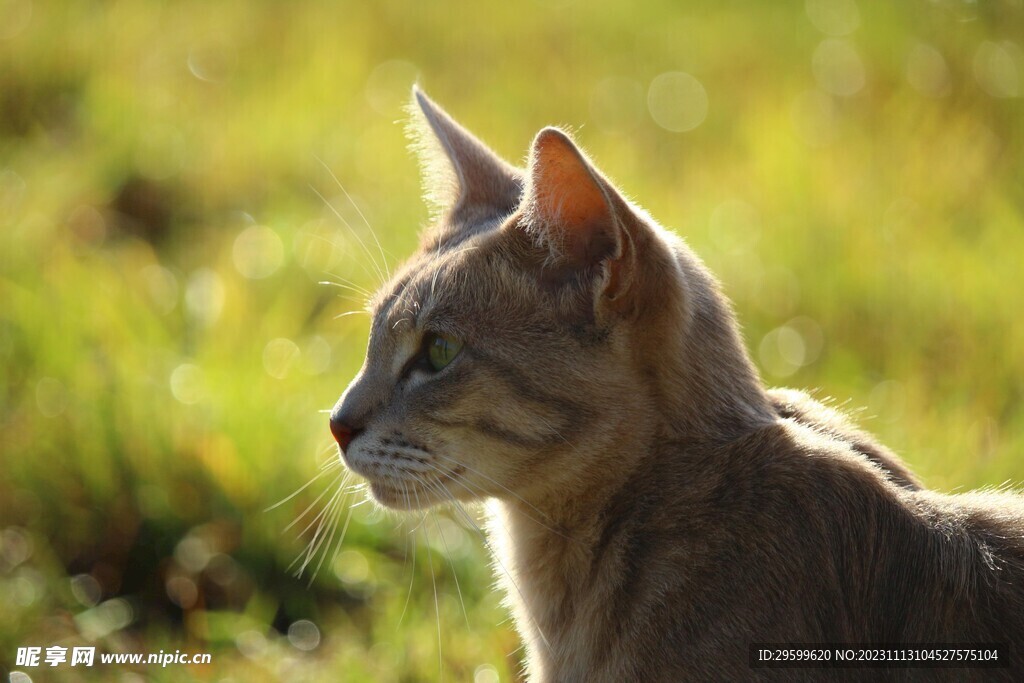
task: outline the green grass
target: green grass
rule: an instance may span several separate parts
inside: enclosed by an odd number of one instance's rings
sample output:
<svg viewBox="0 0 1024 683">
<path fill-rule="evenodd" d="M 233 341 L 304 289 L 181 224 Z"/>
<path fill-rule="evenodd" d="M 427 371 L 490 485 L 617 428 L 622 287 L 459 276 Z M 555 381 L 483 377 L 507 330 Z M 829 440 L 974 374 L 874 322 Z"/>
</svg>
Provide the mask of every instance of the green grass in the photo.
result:
<svg viewBox="0 0 1024 683">
<path fill-rule="evenodd" d="M 479 540 L 442 513 L 417 528 L 414 564 L 409 522 L 360 505 L 336 562 L 329 557 L 312 583 L 285 570 L 306 543 L 295 535 L 327 500 L 288 532 L 281 532 L 328 487 L 331 474 L 269 513 L 264 510 L 308 481 L 332 455 L 325 414 L 361 364 L 368 324 L 364 316 L 335 317 L 362 304 L 359 296 L 317 282 L 344 279 L 371 290 L 378 280 L 358 242 L 374 243 L 369 230 L 331 175 L 336 174 L 373 227 L 392 267 L 413 249 L 425 214 L 416 169 L 397 121 L 412 79 L 509 159 L 519 162 L 540 126 L 565 123 L 624 191 L 685 237 L 719 275 L 738 310 L 749 346 L 770 384 L 814 388 L 847 404 L 935 488 L 948 490 L 1024 480 L 1024 326 L 1020 319 L 1020 255 L 1024 253 L 1023 174 L 1024 13 L 1007 3 L 862 3 L 855 17 L 817 18 L 833 39 L 807 18 L 816 3 L 652 3 L 568 2 L 485 7 L 481 4 L 198 2 L 31 3 L 5 3 L 14 19 L 0 33 L 0 611 L 0 670 L 13 669 L 16 647 L 93 644 L 105 651 L 210 651 L 212 666 L 135 669 L 151 680 L 470 680 L 481 665 L 512 681 L 521 655 Z M 670 70 L 691 73 L 708 92 L 708 117 L 689 133 L 669 133 L 648 113 L 647 86 Z M 23 669 L 36 680 L 108 680 L 132 669 Z M 289 626 L 302 619 L 317 624 L 321 644 L 305 652 L 286 637 Z M 853 46 L 863 73 L 862 86 L 849 96 L 830 94 L 857 82 L 857 63 L 830 67 L 828 56 Z"/>
</svg>

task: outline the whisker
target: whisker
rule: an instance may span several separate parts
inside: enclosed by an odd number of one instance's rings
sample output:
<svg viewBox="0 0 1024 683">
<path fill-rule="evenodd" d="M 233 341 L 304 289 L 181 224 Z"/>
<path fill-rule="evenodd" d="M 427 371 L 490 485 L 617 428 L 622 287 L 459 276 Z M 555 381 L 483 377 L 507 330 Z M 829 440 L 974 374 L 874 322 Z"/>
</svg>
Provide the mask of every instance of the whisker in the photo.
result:
<svg viewBox="0 0 1024 683">
<path fill-rule="evenodd" d="M 454 509 L 461 514 L 463 521 L 468 524 L 469 529 L 475 531 L 479 536 L 484 536 L 484 531 L 479 526 L 473 517 L 461 502 L 460 502 L 451 495 L 451 503 Z"/>
<path fill-rule="evenodd" d="M 325 198 L 311 183 L 309 186 L 332 212 L 348 229 L 363 249 L 377 273 L 377 275 L 380 279 L 381 285 L 388 280 L 383 271 L 372 253 L 366 246 L 364 242 L 357 232 L 348 222 L 327 198 Z M 363 265 L 363 271 L 370 275 L 369 271 Z"/>
<path fill-rule="evenodd" d="M 347 190 L 334 173 L 332 169 L 320 158 L 316 157 L 318 160 L 345 195 L 350 203 L 364 223 L 374 240 L 379 250 L 382 262 L 387 270 L 387 258 L 374 230 L 365 216 Z M 392 277 L 389 269 L 388 269 L 388 280 Z"/>
<path fill-rule="evenodd" d="M 526 600 L 517 582 L 501 560 L 499 555 L 496 550 L 490 543 L 485 533 L 474 523 L 470 522 L 474 528 L 478 531 L 482 542 L 486 549 L 510 582 L 522 601 L 526 604 Z M 542 641 L 549 652 L 552 652 L 551 645 L 539 624 L 527 609 L 524 613 L 529 617 Z M 460 507 L 460 508 L 468 520 L 468 513 Z M 471 494 L 473 493 L 470 489 L 464 486 Z M 462 484 L 462 482 L 456 479 L 458 483 Z M 507 535 L 509 530 L 505 529 Z"/>
<path fill-rule="evenodd" d="M 442 677 L 443 669 L 442 646 L 439 605 L 437 590 L 436 579 L 433 564 L 433 558 L 430 551 L 429 533 L 425 523 L 427 513 L 424 511 L 422 525 L 427 549 L 427 560 L 431 575 L 435 607 L 435 613 L 437 624 L 439 668 L 439 681 Z M 418 493 L 414 490 L 418 509 L 420 505 Z"/>
<path fill-rule="evenodd" d="M 291 523 L 281 532 L 282 534 L 286 532 L 301 520 L 327 493 L 331 491 L 331 487 L 328 487 Z M 325 506 L 297 536 L 301 538 L 325 513 L 327 509 Z M 333 497 L 328 502 L 329 505 Z M 338 495 L 336 491 L 334 495 Z M 331 483 L 333 487 L 334 482 Z"/>
<path fill-rule="evenodd" d="M 336 446 L 336 442 L 332 439 L 325 439 L 323 445 L 317 455 L 322 455 L 330 451 L 334 451 Z"/>
<path fill-rule="evenodd" d="M 430 296 L 433 298 L 435 293 L 436 281 L 441 269 L 437 268 L 434 273 L 431 280 Z"/>
<path fill-rule="evenodd" d="M 290 500 L 314 483 L 318 479 L 327 472 L 329 468 L 322 468 L 320 472 L 313 476 L 313 478 L 286 497 L 278 502 L 264 509 L 263 512 L 265 513 L 277 508 Z"/>
<path fill-rule="evenodd" d="M 456 503 L 456 507 L 466 518 L 479 535 L 483 544 L 512 585 L 521 599 L 525 603 L 525 598 L 517 583 L 500 558 L 497 552 L 491 545 L 486 535 L 469 517 L 468 513 L 462 506 L 458 505 L 450 491 L 442 486 L 443 490 L 452 502 Z M 539 624 L 527 610 L 526 613 L 548 651 L 552 652 L 551 645 Z M 467 487 L 461 480 L 456 478 L 451 480 L 460 484 L 472 495 L 479 495 Z M 417 507 L 419 503 L 417 494 Z"/>
<path fill-rule="evenodd" d="M 543 518 L 552 524 L 556 524 L 549 516 L 517 494 L 487 475 L 449 456 L 439 453 L 431 453 L 431 455 L 445 459 L 457 465 L 497 486 L 534 511 Z M 529 518 L 546 529 L 556 534 L 565 539 L 578 543 L 580 542 L 561 531 L 529 515 L 525 515 Z"/>
<path fill-rule="evenodd" d="M 352 505 L 353 508 L 368 504 L 370 502 L 371 502 L 369 498 L 364 498 L 364 499 Z"/>
<path fill-rule="evenodd" d="M 323 280 L 316 283 L 320 285 L 335 287 L 348 290 L 362 295 L 366 298 L 372 297 L 372 293 L 365 288 L 346 282 L 337 282 L 329 280 Z"/>
<path fill-rule="evenodd" d="M 313 582 L 326 555 L 333 539 L 342 510 L 342 506 L 339 499 L 338 503 L 333 506 L 333 511 L 330 516 L 330 520 L 327 525 L 326 530 L 320 541 L 312 551 L 299 569 L 297 575 L 301 575 L 312 559 L 315 558 L 324 539 L 328 539 L 324 552 L 317 566 L 311 574 L 307 584 L 307 588 L 311 587 Z"/>
<path fill-rule="evenodd" d="M 416 554 L 417 548 L 414 530 L 409 532 L 407 539 L 407 545 L 409 538 L 411 538 L 413 551 L 410 580 L 406 599 L 398 624 L 400 626 L 406 613 L 411 597 L 412 590 L 416 572 Z M 403 481 L 403 493 L 406 499 L 408 509 L 409 505 L 408 491 Z"/>
<path fill-rule="evenodd" d="M 331 468 L 324 468 L 308 482 L 281 501 L 265 509 L 264 512 L 268 512 L 276 508 L 292 499 L 315 482 L 319 478 L 331 470 Z M 282 533 L 286 532 L 289 529 L 303 517 L 326 493 L 330 488 L 328 487 L 325 491 L 318 496 L 303 513 L 284 529 Z M 335 481 L 342 479 L 343 473 L 339 473 Z"/>
<path fill-rule="evenodd" d="M 335 320 L 346 317 L 352 315 L 369 315 L 368 311 L 361 309 L 357 309 L 350 311 L 344 312 L 333 317 Z"/>
<path fill-rule="evenodd" d="M 346 278 L 337 273 L 329 270 L 325 270 L 324 273 L 337 281 L 359 290 L 368 295 L 368 297 L 372 297 L 373 292 L 354 281 Z"/>
<path fill-rule="evenodd" d="M 467 245 L 457 249 L 449 254 L 449 261 L 450 258 L 462 253 L 479 249 L 479 245 Z"/>
<path fill-rule="evenodd" d="M 299 535 L 300 537 L 315 523 L 319 522 L 312 538 L 306 546 L 287 567 L 286 571 L 291 569 L 304 555 L 308 557 L 310 551 L 313 547 L 323 528 L 324 523 L 333 509 L 337 500 L 338 492 L 335 493 L 328 503 Z M 301 569 L 294 575 L 297 577 L 301 575 Z"/>
<path fill-rule="evenodd" d="M 342 293 L 338 295 L 338 298 L 351 302 L 357 302 L 364 305 L 368 302 L 368 297 L 360 292 L 352 290 L 352 293 Z M 331 286 L 341 288 L 339 289 L 352 289 L 343 285 L 326 281 L 320 281 L 318 284 Z"/>
<path fill-rule="evenodd" d="M 575 452 L 579 453 L 575 445 L 569 441 L 545 418 L 537 414 L 536 418 L 538 419 L 550 428 L 553 433 L 557 436 L 564 442 Z"/>
<path fill-rule="evenodd" d="M 296 576 L 301 576 L 306 567 L 319 550 L 328 534 L 337 525 L 338 515 L 336 512 L 340 511 L 339 503 L 341 499 L 340 497 L 343 493 L 342 489 L 338 489 L 332 497 L 325 510 L 329 510 L 328 516 L 332 517 L 331 522 L 328 524 L 325 532 L 323 523 L 327 520 L 326 516 L 320 523 L 310 543 L 308 551 L 302 564 L 297 571 Z"/>
<path fill-rule="evenodd" d="M 333 542 L 335 532 L 337 531 L 337 519 L 340 518 L 342 506 L 339 501 L 338 512 L 335 519 L 335 525 L 331 532 L 331 537 L 328 541 L 325 547 L 324 552 L 314 570 L 311 577 L 308 585 L 311 586 L 330 551 L 331 546 Z M 339 538 L 338 543 L 332 557 L 332 566 L 336 560 L 342 544 L 347 533 L 353 514 L 353 508 L 348 506 L 348 513 Z"/>
<path fill-rule="evenodd" d="M 457 590 L 458 595 L 466 623 L 467 629 L 470 629 L 468 617 L 468 613 L 466 609 L 456 569 L 451 552 L 435 511 L 432 508 L 431 512 L 440 537 L 443 545 L 448 556 L 449 563 Z M 440 487 L 443 493 L 447 494 L 450 499 L 452 495 L 441 487 Z"/>
<path fill-rule="evenodd" d="M 452 504 L 463 516 L 465 520 L 469 525 L 484 541 L 486 546 L 486 534 L 472 518 L 468 512 L 446 487 L 440 486 L 442 490 L 447 496 Z M 472 487 L 472 483 L 462 478 L 456 478 L 451 480 L 458 484 L 474 498 L 485 497 L 485 493 Z M 426 464 L 442 474 L 449 474 L 431 463 L 427 462 Z M 502 527 L 506 534 L 510 534 L 508 530 L 501 522 Z"/>
</svg>

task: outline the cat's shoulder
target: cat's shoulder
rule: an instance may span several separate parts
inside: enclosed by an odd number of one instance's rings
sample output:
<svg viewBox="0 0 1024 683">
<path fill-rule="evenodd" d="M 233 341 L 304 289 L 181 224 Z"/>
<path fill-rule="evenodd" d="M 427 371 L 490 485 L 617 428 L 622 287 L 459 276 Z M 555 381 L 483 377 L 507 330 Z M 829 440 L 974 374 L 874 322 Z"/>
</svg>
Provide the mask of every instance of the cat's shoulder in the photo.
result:
<svg viewBox="0 0 1024 683">
<path fill-rule="evenodd" d="M 897 454 L 883 444 L 873 435 L 855 425 L 848 415 L 803 391 L 785 388 L 768 389 L 767 395 L 778 419 L 791 422 L 813 430 L 846 447 L 880 469 L 884 477 L 898 486 L 913 490 L 919 490 L 923 488 L 921 483 Z"/>
</svg>

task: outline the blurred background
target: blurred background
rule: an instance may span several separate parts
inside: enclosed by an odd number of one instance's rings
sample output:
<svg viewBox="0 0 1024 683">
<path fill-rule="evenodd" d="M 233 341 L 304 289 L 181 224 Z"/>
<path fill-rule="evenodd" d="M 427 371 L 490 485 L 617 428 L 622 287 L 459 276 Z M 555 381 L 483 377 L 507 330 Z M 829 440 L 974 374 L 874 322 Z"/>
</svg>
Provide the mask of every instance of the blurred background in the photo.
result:
<svg viewBox="0 0 1024 683">
<path fill-rule="evenodd" d="M 1019 0 L 963 1 L 649 2 L 413 3 L 0 0 L 0 669 L 13 681 L 516 681 L 521 653 L 476 532 L 450 513 L 410 521 L 375 510 L 358 491 L 341 490 L 325 413 L 361 364 L 369 322 L 356 312 L 379 280 L 364 247 L 378 239 L 391 267 L 413 250 L 426 212 L 400 120 L 413 81 L 511 161 L 521 162 L 533 133 L 546 124 L 566 124 L 619 187 L 684 237 L 720 276 L 744 326 L 746 342 L 769 384 L 821 389 L 904 456 L 931 487 L 952 490 L 1024 481 L 1024 324 L 1020 315 L 1024 246 L 1024 11 Z M 95 646 L 99 652 L 210 652 L 205 666 L 16 667 L 18 646 Z"/>
</svg>

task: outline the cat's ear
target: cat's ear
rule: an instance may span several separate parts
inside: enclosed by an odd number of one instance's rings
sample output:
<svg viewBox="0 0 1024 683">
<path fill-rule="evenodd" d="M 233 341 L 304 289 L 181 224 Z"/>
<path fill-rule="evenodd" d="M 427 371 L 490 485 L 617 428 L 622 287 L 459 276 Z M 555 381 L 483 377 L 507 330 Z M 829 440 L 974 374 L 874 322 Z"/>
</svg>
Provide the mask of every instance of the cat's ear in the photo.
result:
<svg viewBox="0 0 1024 683">
<path fill-rule="evenodd" d="M 421 162 L 425 198 L 436 214 L 448 214 L 457 218 L 486 217 L 508 213 L 518 206 L 523 184 L 522 172 L 503 160 L 423 93 L 418 87 L 413 86 L 410 108 L 411 119 L 408 131 L 415 151 Z"/>
<path fill-rule="evenodd" d="M 630 216 L 630 209 L 608 180 L 604 178 L 565 132 L 551 127 L 542 130 L 532 143 L 527 172 L 527 183 L 522 206 L 531 231 L 548 247 L 553 261 L 562 267 L 577 271 L 601 266 L 603 272 L 602 293 L 604 300 L 612 302 L 623 299 L 635 269 L 635 240 L 625 225 Z"/>
</svg>

